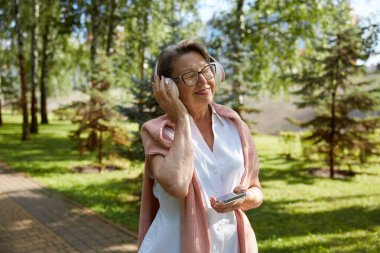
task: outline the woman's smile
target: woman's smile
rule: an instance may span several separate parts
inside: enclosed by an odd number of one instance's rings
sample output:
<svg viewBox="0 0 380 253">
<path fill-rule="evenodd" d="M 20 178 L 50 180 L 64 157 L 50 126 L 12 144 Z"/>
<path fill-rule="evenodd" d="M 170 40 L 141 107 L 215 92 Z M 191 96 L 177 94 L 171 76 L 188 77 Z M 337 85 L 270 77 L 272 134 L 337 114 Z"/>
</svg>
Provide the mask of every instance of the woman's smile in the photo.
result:
<svg viewBox="0 0 380 253">
<path fill-rule="evenodd" d="M 194 94 L 201 95 L 207 95 L 211 94 L 211 88 L 209 87 L 207 88 L 206 88 L 199 90 L 195 92 L 194 93 Z"/>
</svg>

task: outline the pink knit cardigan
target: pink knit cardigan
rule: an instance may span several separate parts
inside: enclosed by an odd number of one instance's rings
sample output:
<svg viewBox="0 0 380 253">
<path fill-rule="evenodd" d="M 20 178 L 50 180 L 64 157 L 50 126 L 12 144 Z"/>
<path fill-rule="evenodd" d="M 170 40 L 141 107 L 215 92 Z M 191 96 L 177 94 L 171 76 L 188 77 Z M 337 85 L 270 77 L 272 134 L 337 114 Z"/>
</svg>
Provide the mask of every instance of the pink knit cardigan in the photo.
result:
<svg viewBox="0 0 380 253">
<path fill-rule="evenodd" d="M 151 224 L 155 217 L 159 207 L 159 202 L 154 196 L 152 191 L 154 180 L 149 177 L 150 166 L 148 156 L 154 154 L 166 155 L 172 144 L 171 140 L 164 135 L 163 130 L 166 125 L 174 128 L 174 123 L 165 115 L 164 115 L 147 122 L 142 126 L 141 135 L 146 154 L 139 224 L 138 245 L 140 246 Z M 207 224 L 207 220 L 199 183 L 195 171 L 189 187 L 188 195 L 181 201 L 181 253 L 210 253 L 210 239 Z M 257 152 L 248 126 L 244 123 L 236 112 L 222 105 L 214 104 L 213 106 L 218 114 L 231 120 L 238 126 L 242 143 L 245 171 L 241 180 L 241 184 L 248 188 L 255 186 L 261 188 L 258 178 L 259 168 L 259 163 L 257 157 Z M 257 247 L 255 235 L 249 221 L 243 211 L 239 209 L 235 211 L 240 249 L 240 253 L 252 253 L 257 252 Z"/>
</svg>

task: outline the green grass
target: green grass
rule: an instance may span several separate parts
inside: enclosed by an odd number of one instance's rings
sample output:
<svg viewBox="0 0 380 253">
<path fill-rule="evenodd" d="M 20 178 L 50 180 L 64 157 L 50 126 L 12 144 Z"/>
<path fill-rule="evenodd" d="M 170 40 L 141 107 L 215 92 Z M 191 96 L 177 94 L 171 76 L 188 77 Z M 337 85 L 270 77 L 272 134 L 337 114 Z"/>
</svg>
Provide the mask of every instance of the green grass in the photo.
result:
<svg viewBox="0 0 380 253">
<path fill-rule="evenodd" d="M 264 188 L 265 200 L 258 210 L 250 210 L 247 214 L 254 228 L 259 245 L 260 252 L 291 252 L 337 252 L 380 252 L 380 162 L 373 163 L 362 169 L 358 169 L 359 174 L 353 178 L 344 180 L 312 177 L 306 172 L 305 168 L 318 166 L 318 163 L 310 164 L 299 159 L 287 160 L 283 154 L 284 150 L 279 139 L 274 136 L 259 135 L 254 137 L 258 149 L 261 166 L 260 179 Z M 137 231 L 141 179 L 138 176 L 141 171 L 141 164 L 134 165 L 126 162 L 126 170 L 96 174 L 78 174 L 70 172 L 69 168 L 79 164 L 89 164 L 95 159 L 88 155 L 81 157 L 72 149 L 72 145 L 67 137 L 68 131 L 74 128 L 69 122 L 53 122 L 48 126 L 42 126 L 40 133 L 27 142 L 20 142 L 20 118 L 8 115 L 4 118 L 5 124 L 0 130 L 0 159 L 5 161 L 16 170 L 26 172 L 42 183 L 85 205 L 91 209 L 132 230 Z M 299 152 L 292 152 L 296 159 Z"/>
<path fill-rule="evenodd" d="M 261 207 L 257 210 L 247 212 L 255 231 L 261 252 L 379 252 L 380 248 L 380 167 L 378 162 L 371 168 L 357 170 L 362 173 L 353 178 L 343 180 L 311 177 L 304 169 L 310 166 L 305 162 L 285 159 L 280 154 L 282 150 L 278 137 L 256 136 L 255 140 L 258 147 L 261 166 L 260 179 L 264 188 L 265 200 Z"/>
</svg>

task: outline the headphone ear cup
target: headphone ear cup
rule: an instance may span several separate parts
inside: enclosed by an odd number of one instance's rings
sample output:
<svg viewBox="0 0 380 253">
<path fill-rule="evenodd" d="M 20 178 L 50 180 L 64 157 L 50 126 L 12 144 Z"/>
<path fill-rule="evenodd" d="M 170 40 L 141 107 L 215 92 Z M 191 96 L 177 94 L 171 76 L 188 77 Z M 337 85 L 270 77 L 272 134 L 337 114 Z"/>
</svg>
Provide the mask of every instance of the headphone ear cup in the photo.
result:
<svg viewBox="0 0 380 253">
<path fill-rule="evenodd" d="M 211 62 L 216 66 L 216 70 L 215 77 L 214 77 L 217 84 L 218 84 L 222 83 L 225 79 L 225 73 L 223 68 L 221 64 L 210 55 L 209 54 Z"/>
<path fill-rule="evenodd" d="M 167 78 L 165 76 L 164 80 L 165 80 L 166 91 L 168 91 L 169 87 L 168 89 L 169 81 L 173 82 L 172 83 L 172 89 L 175 97 L 176 96 L 178 99 L 179 95 L 179 90 L 176 84 L 173 79 Z"/>
<path fill-rule="evenodd" d="M 218 84 L 222 83 L 225 79 L 225 75 L 224 70 L 221 65 L 217 62 L 215 62 L 216 69 L 215 78 L 217 84 Z"/>
</svg>

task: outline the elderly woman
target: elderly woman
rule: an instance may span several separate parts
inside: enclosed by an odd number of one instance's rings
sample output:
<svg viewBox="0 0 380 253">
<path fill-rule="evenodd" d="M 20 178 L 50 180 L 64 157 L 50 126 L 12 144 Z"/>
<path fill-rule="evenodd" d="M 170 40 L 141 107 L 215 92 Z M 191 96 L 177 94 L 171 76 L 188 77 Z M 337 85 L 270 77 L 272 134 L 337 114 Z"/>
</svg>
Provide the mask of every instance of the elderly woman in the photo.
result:
<svg viewBox="0 0 380 253">
<path fill-rule="evenodd" d="M 208 53 L 206 48 L 197 42 L 186 40 L 163 50 L 159 57 L 152 86 L 155 99 L 166 114 L 145 123 L 142 128 L 141 133 L 146 155 L 139 228 L 139 252 L 146 253 L 153 252 L 172 253 L 187 252 L 198 253 L 221 252 L 231 253 L 258 252 L 255 235 L 244 211 L 257 207 L 264 201 L 258 176 L 259 168 L 256 149 L 248 127 L 233 110 L 213 102 L 217 86 L 224 78 L 223 68 Z M 231 201 L 224 201 L 218 197 L 233 192 L 244 196 Z M 171 78 L 167 86 L 164 77 Z"/>
</svg>

